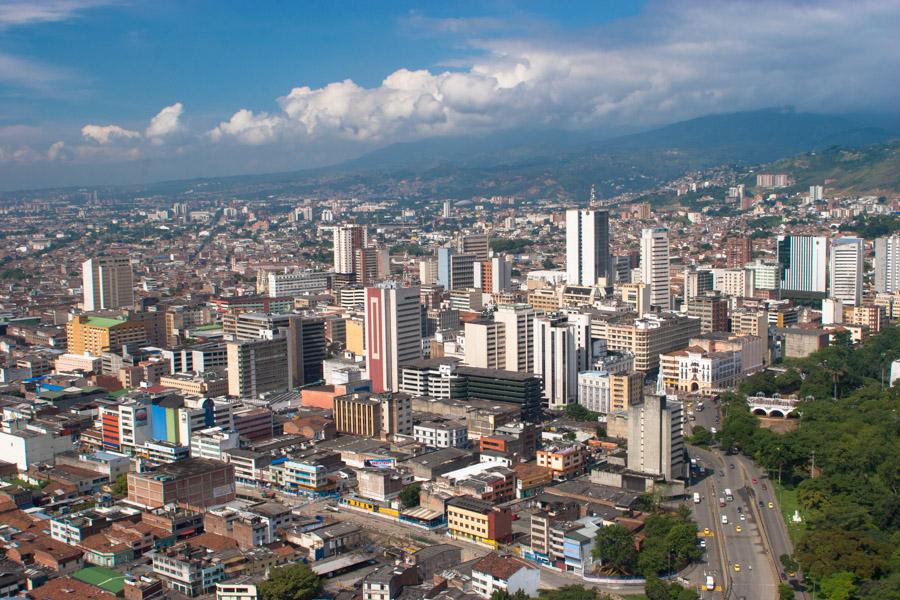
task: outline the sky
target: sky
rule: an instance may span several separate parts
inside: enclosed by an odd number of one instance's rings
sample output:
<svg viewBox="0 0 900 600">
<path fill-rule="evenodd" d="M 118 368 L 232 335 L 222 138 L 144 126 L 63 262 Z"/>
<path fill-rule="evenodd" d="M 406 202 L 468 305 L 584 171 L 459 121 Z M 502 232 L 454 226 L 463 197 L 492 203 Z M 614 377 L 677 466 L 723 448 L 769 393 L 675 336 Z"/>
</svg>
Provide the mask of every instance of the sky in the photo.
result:
<svg viewBox="0 0 900 600">
<path fill-rule="evenodd" d="M 112 184 L 300 169 L 337 163 L 391 143 L 522 130 L 608 131 L 645 128 L 707 114 L 789 105 L 810 112 L 897 113 L 900 95 L 900 0 L 732 1 L 692 0 L 521 2 L 495 0 L 447 2 L 362 1 L 240 2 L 229 0 L 0 0 L 0 190 Z"/>
</svg>

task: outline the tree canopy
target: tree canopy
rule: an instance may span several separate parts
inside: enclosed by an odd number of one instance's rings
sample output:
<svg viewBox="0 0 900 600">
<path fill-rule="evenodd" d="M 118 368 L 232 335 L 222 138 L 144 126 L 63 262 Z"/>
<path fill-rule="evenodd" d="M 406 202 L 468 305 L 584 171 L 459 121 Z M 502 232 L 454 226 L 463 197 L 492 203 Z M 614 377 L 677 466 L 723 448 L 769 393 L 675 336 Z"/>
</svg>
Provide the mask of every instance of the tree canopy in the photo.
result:
<svg viewBox="0 0 900 600">
<path fill-rule="evenodd" d="M 267 579 L 259 584 L 259 595 L 261 600 L 313 600 L 321 590 L 321 582 L 309 566 L 303 563 L 298 563 L 272 569 Z"/>
</svg>

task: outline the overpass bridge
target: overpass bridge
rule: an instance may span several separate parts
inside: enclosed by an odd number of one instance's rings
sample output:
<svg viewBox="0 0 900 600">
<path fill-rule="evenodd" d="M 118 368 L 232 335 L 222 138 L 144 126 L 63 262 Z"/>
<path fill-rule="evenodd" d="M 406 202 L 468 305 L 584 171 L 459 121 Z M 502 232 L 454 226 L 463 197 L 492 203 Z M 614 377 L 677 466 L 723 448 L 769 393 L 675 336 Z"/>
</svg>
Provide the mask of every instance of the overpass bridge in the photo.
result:
<svg viewBox="0 0 900 600">
<path fill-rule="evenodd" d="M 801 398 L 794 396 L 789 396 L 783 397 L 777 394 L 770 397 L 760 394 L 753 396 L 748 396 L 746 400 L 751 412 L 756 415 L 770 417 L 777 417 L 786 418 L 799 416 L 797 409 L 797 405 L 801 402 Z"/>
</svg>

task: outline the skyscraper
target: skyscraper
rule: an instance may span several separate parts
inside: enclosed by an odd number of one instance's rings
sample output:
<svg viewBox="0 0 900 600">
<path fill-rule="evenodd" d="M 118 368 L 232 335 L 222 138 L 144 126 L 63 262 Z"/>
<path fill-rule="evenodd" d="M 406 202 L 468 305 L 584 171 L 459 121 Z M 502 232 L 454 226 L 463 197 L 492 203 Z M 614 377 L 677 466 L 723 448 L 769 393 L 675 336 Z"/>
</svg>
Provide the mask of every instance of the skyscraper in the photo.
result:
<svg viewBox="0 0 900 600">
<path fill-rule="evenodd" d="M 854 237 L 842 237 L 832 240 L 830 268 L 831 284 L 831 297 L 842 301 L 843 305 L 857 306 L 861 303 L 863 279 L 863 239 Z"/>
<path fill-rule="evenodd" d="M 790 297 L 823 298 L 827 291 L 826 271 L 827 265 L 827 239 L 823 237 L 786 235 L 777 237 L 777 259 L 782 268 L 780 287 L 784 296 Z"/>
<path fill-rule="evenodd" d="M 879 238 L 875 240 L 875 273 L 874 288 L 877 293 L 892 293 L 900 291 L 900 235 L 895 235 L 888 237 Z"/>
<path fill-rule="evenodd" d="M 641 257 L 640 264 L 642 281 L 650 286 L 650 301 L 652 306 L 659 307 L 666 310 L 670 309 L 669 264 L 668 228 L 648 228 L 642 230 L 641 243 Z"/>
<path fill-rule="evenodd" d="M 535 337 L 534 360 L 534 372 L 543 378 L 543 397 L 551 410 L 559 410 L 570 404 L 577 402 L 577 390 L 578 356 L 574 332 L 570 328 L 566 318 L 559 316 L 543 316 L 534 318 Z"/>
<path fill-rule="evenodd" d="M 365 226 L 357 224 L 346 224 L 334 228 L 333 237 L 334 269 L 336 273 L 345 274 L 354 273 L 354 262 L 356 255 L 356 251 L 367 246 L 367 236 Z"/>
<path fill-rule="evenodd" d="M 420 292 L 418 287 L 399 287 L 393 284 L 384 284 L 366 289 L 365 320 L 366 359 L 373 392 L 398 391 L 399 385 L 399 365 L 421 358 L 422 342 Z"/>
<path fill-rule="evenodd" d="M 609 213 L 605 210 L 568 209 L 566 213 L 566 256 L 568 283 L 572 285 L 595 286 L 599 278 L 605 278 L 607 287 L 612 285 L 609 248 Z"/>
<path fill-rule="evenodd" d="M 474 287 L 475 277 L 474 278 L 475 255 L 458 253 L 452 248 L 438 248 L 438 264 L 437 283 L 444 286 L 445 290 L 468 289 Z"/>
<path fill-rule="evenodd" d="M 667 480 L 683 478 L 685 474 L 683 437 L 683 423 L 682 406 L 680 402 L 669 402 L 665 395 L 646 395 L 642 403 L 629 406 L 629 430 L 627 460 L 627 467 L 631 470 L 646 474 L 662 476 Z"/>
<path fill-rule="evenodd" d="M 725 246 L 726 264 L 726 268 L 742 268 L 752 260 L 752 242 L 750 236 L 736 236 L 728 239 Z"/>
<path fill-rule="evenodd" d="M 506 371 L 531 372 L 534 367 L 534 318 L 544 313 L 540 311 L 536 311 L 530 304 L 505 304 L 499 306 L 494 315 L 494 321 L 504 324 Z"/>
<path fill-rule="evenodd" d="M 82 263 L 83 293 L 83 306 L 85 311 L 95 311 L 130 306 L 134 305 L 133 274 L 130 259 L 126 256 L 104 256 L 89 259 Z"/>
</svg>

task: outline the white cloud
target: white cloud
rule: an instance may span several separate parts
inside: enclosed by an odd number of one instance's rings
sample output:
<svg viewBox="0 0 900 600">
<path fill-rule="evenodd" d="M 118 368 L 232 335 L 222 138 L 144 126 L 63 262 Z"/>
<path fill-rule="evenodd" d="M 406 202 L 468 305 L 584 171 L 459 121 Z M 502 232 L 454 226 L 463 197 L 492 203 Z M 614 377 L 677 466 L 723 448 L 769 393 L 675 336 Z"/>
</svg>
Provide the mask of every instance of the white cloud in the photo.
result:
<svg viewBox="0 0 900 600">
<path fill-rule="evenodd" d="M 125 129 L 117 125 L 108 125 L 104 126 L 88 124 L 83 126 L 81 132 L 83 137 L 87 140 L 96 142 L 102 145 L 108 144 L 110 141 L 140 138 L 141 134 L 139 132 Z"/>
<path fill-rule="evenodd" d="M 11 26 L 17 26 L 43 22 L 57 22 L 67 20 L 75 16 L 80 11 L 104 5 L 112 4 L 112 0 L 4 0 L 0 5 L 0 28 Z"/>
<path fill-rule="evenodd" d="M 183 112 L 183 106 L 179 101 L 174 104 L 166 107 L 151 119 L 150 123 L 144 134 L 149 138 L 162 138 L 178 131 L 181 127 L 179 120 Z"/>
<path fill-rule="evenodd" d="M 48 149 L 47 154 L 47 160 L 51 161 L 55 161 L 63 158 L 64 150 L 66 149 L 64 141 L 57 141 L 52 144 Z"/>
<path fill-rule="evenodd" d="M 595 29 L 541 36 L 535 35 L 468 41 L 478 55 L 464 70 L 441 71 L 397 69 L 377 87 L 365 88 L 348 79 L 316 88 L 300 85 L 278 100 L 282 113 L 266 114 L 243 109 L 209 133 L 212 140 L 231 138 L 241 143 L 257 145 L 283 139 L 307 141 L 328 139 L 389 142 L 433 135 L 474 132 L 539 123 L 574 128 L 617 124 L 650 125 L 711 113 L 784 105 L 815 111 L 892 109 L 899 87 L 883 74 L 900 71 L 900 11 L 897 3 L 866 0 L 859 2 L 654 2 L 642 15 Z M 459 19 L 446 24 L 427 21 L 428 29 L 452 34 L 472 28 Z"/>
</svg>

